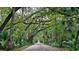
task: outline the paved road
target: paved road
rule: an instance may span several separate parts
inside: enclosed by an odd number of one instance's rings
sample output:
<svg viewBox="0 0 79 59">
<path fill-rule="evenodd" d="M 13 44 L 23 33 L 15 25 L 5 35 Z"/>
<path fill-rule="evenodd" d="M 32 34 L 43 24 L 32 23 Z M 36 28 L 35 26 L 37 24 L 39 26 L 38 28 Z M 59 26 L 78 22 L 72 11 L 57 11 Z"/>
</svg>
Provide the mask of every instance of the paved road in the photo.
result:
<svg viewBox="0 0 79 59">
<path fill-rule="evenodd" d="M 29 46 L 29 47 L 24 49 L 23 51 L 64 51 L 64 49 L 63 48 L 59 48 L 53 47 L 40 43 L 36 44 L 33 44 L 35 45 Z"/>
</svg>

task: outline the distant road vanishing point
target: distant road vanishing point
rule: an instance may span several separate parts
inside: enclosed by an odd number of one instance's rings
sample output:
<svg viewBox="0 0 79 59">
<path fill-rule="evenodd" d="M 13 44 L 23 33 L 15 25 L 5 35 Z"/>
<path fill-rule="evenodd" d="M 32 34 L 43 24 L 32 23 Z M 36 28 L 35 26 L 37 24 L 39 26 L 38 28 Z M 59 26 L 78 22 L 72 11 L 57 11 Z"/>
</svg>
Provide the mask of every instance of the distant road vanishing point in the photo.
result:
<svg viewBox="0 0 79 59">
<path fill-rule="evenodd" d="M 35 44 L 30 46 L 29 47 L 24 49 L 23 51 L 64 51 L 64 49 L 62 48 L 58 48 L 49 46 L 39 42 Z"/>
</svg>

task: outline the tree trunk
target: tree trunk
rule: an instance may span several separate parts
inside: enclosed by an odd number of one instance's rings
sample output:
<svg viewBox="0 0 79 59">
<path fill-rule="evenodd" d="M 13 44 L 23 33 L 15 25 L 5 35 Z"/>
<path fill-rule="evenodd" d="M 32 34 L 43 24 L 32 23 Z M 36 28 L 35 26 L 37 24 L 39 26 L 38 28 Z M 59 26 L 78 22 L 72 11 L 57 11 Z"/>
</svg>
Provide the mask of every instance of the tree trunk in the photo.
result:
<svg viewBox="0 0 79 59">
<path fill-rule="evenodd" d="M 0 32 L 2 32 L 4 28 L 11 18 L 13 13 L 13 9 L 9 15 L 8 15 L 3 23 L 0 27 Z M 19 8 L 20 10 L 20 7 L 16 7 L 15 9 L 15 13 Z"/>
</svg>

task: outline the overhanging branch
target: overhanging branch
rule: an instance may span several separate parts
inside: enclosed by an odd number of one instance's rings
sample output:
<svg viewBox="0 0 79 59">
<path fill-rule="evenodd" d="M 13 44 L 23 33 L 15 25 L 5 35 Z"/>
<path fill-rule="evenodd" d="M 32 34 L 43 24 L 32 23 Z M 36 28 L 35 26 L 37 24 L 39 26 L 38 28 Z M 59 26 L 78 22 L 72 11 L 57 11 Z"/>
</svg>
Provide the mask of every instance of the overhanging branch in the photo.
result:
<svg viewBox="0 0 79 59">
<path fill-rule="evenodd" d="M 12 17 L 13 9 L 9 15 L 8 15 L 3 23 L 0 27 L 0 32 L 2 32 L 2 31 L 11 18 Z M 19 7 L 15 7 L 15 12 L 19 9 L 21 8 Z M 14 7 L 13 6 L 13 8 L 14 8 Z"/>
</svg>

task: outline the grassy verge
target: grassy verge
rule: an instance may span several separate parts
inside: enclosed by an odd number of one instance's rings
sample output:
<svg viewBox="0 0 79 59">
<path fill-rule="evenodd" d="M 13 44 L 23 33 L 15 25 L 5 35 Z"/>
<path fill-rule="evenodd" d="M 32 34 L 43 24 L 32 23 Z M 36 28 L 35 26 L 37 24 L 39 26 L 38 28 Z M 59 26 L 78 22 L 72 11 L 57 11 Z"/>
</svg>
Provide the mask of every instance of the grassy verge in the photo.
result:
<svg viewBox="0 0 79 59">
<path fill-rule="evenodd" d="M 20 48 L 16 48 L 11 51 L 22 51 L 24 49 L 28 47 L 29 46 L 24 46 Z"/>
</svg>

